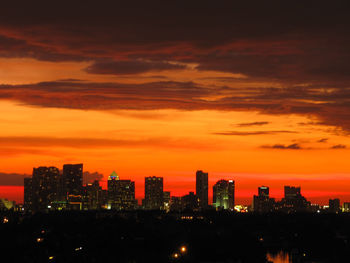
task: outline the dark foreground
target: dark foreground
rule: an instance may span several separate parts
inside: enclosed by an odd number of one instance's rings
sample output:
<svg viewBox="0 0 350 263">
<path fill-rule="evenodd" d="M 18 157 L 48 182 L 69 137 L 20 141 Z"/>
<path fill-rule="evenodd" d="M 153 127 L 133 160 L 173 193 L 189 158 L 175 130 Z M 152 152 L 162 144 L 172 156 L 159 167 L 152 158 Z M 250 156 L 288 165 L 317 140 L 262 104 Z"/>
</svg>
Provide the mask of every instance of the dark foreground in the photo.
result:
<svg viewBox="0 0 350 263">
<path fill-rule="evenodd" d="M 61 212 L 28 216 L 17 214 L 8 214 L 9 223 L 0 223 L 1 243 L 1 262 L 62 262 L 66 263 L 93 262 L 208 262 L 267 262 L 266 257 L 267 251 L 276 253 L 282 250 L 291 253 L 294 262 L 349 262 L 350 242 L 350 214 L 297 214 L 291 215 L 277 214 L 263 215 L 218 213 L 181 215 L 139 211 L 122 213 L 106 212 Z M 180 252 L 183 245 L 187 251 Z M 9 255 L 10 260 L 3 261 Z"/>
</svg>

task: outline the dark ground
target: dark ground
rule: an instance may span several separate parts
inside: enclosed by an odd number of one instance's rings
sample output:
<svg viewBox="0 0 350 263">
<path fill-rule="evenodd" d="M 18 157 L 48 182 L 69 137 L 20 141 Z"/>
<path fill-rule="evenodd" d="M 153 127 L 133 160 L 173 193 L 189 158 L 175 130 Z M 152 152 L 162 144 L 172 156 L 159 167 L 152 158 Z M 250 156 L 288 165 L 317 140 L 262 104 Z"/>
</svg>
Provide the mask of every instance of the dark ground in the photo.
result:
<svg viewBox="0 0 350 263">
<path fill-rule="evenodd" d="M 293 262 L 350 262 L 350 214 L 269 214 L 265 215 L 243 214 L 237 214 L 210 212 L 206 214 L 195 214 L 193 219 L 182 220 L 180 214 L 166 214 L 159 212 L 114 212 L 98 211 L 96 212 L 55 212 L 47 214 L 23 215 L 16 213 L 2 214 L 1 218 L 7 216 L 10 222 L 0 225 L 2 258 L 9 254 L 11 259 L 2 262 L 62 262 L 66 263 L 95 262 L 206 262 L 266 262 L 266 251 L 278 252 L 282 250 L 293 253 Z M 186 253 L 179 252 L 180 246 L 186 246 Z M 173 258 L 174 253 L 178 253 L 179 257 Z M 42 242 L 37 242 L 37 238 L 42 238 Z"/>
</svg>

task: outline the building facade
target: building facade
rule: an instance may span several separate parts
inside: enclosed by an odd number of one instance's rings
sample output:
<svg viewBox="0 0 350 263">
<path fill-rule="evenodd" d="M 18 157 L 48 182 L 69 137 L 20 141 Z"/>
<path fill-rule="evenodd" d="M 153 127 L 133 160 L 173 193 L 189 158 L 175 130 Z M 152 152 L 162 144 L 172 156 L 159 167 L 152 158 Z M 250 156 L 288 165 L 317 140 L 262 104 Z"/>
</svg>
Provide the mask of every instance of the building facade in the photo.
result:
<svg viewBox="0 0 350 263">
<path fill-rule="evenodd" d="M 202 209 L 208 207 L 208 173 L 206 173 L 200 170 L 199 169 L 196 173 L 196 196 L 198 197 L 199 201 L 199 207 Z"/>
<path fill-rule="evenodd" d="M 235 184 L 234 180 L 219 180 L 213 187 L 213 206 L 217 209 L 234 209 L 235 201 Z"/>
<path fill-rule="evenodd" d="M 163 209 L 164 200 L 163 199 L 164 195 L 163 190 L 163 178 L 161 177 L 156 177 L 152 176 L 154 177 L 145 177 L 145 193 L 144 204 L 144 208 L 150 210 L 156 210 Z"/>
</svg>

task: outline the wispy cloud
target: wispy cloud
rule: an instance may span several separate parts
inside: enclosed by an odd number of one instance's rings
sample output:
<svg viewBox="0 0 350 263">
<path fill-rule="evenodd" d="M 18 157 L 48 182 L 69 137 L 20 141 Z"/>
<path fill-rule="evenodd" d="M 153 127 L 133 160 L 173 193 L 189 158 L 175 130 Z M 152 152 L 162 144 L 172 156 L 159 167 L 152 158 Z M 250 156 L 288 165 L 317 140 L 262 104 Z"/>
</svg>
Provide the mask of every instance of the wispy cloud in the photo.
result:
<svg viewBox="0 0 350 263">
<path fill-rule="evenodd" d="M 294 150 L 298 150 L 303 149 L 300 145 L 295 143 L 295 144 L 286 145 L 282 144 L 269 145 L 265 145 L 261 146 L 262 148 L 279 149 L 285 150 L 287 149 Z"/>
<path fill-rule="evenodd" d="M 218 132 L 213 133 L 211 134 L 218 135 L 226 135 L 231 136 L 229 135 L 236 136 L 242 136 L 259 135 L 273 135 L 283 133 L 297 133 L 296 131 L 280 130 L 276 130 L 274 131 L 236 131 Z"/>
<path fill-rule="evenodd" d="M 262 122 L 256 122 L 240 123 L 236 125 L 239 127 L 244 127 L 257 126 L 261 126 L 269 124 L 271 122 L 264 121 L 260 121 Z"/>
</svg>

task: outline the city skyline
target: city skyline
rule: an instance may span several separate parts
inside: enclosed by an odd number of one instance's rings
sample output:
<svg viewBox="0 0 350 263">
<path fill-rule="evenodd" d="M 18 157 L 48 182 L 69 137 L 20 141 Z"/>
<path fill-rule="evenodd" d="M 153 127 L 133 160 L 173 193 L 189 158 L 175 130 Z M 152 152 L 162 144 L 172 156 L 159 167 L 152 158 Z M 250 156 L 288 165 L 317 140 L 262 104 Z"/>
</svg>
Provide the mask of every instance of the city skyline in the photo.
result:
<svg viewBox="0 0 350 263">
<path fill-rule="evenodd" d="M 166 178 L 162 177 L 148 176 L 150 177 L 144 176 L 144 182 L 154 179 L 161 179 L 161 193 L 167 193 L 172 197 L 180 197 L 192 192 L 195 193 L 198 198 L 198 207 L 203 209 L 203 208 L 207 207 L 200 202 L 200 197 L 202 194 L 209 196 L 208 205 L 216 206 L 214 199 L 214 189 L 216 185 L 224 183 L 229 184 L 233 183 L 233 204 L 254 206 L 255 198 L 262 195 L 264 201 L 266 196 L 272 198 L 271 200 L 276 200 L 286 198 L 286 192 L 290 186 L 286 185 L 294 185 L 292 188 L 292 194 L 294 188 L 300 192 L 301 184 L 291 184 L 283 181 L 283 186 L 279 189 L 274 189 L 272 186 L 272 194 L 270 194 L 270 186 L 259 183 L 249 197 L 236 199 L 240 194 L 240 190 L 236 191 L 236 184 L 234 178 L 225 178 L 215 179 L 211 178 L 208 172 L 203 172 L 202 170 L 198 170 L 192 174 L 194 179 L 194 186 L 188 190 L 183 189 L 179 192 L 167 187 L 163 186 L 163 181 L 166 182 Z M 67 192 L 76 191 L 75 194 L 81 192 L 80 187 L 85 187 L 93 185 L 98 181 L 98 187 L 107 191 L 113 188 L 115 192 L 114 196 L 119 194 L 118 191 L 124 191 L 123 187 L 113 186 L 109 183 L 120 183 L 128 188 L 131 186 L 133 190 L 133 195 L 138 204 L 142 204 L 146 197 L 146 192 L 140 191 L 142 187 L 145 190 L 145 184 L 135 186 L 135 181 L 131 178 L 121 177 L 114 171 L 109 175 L 106 184 L 101 180 L 101 174 L 97 173 L 89 174 L 91 173 L 83 171 L 83 164 L 64 164 L 62 169 L 55 167 L 40 166 L 36 168 L 34 166 L 32 175 L 22 178 L 24 185 L 28 184 L 28 179 L 29 179 L 36 174 L 44 174 L 48 171 L 54 171 L 55 177 L 64 179 L 64 169 L 68 170 L 68 172 L 77 168 L 77 172 L 81 174 L 81 178 L 77 178 L 79 182 L 77 190 L 67 190 Z M 327 205 L 332 198 L 339 200 L 343 203 L 349 202 L 349 199 L 345 199 L 338 196 L 325 196 L 323 202 L 318 202 L 311 198 L 303 188 L 303 193 L 312 204 Z M 206 176 L 204 180 L 214 182 L 207 186 L 206 185 L 204 192 L 198 192 L 198 187 L 203 184 L 202 175 Z M 18 203 L 23 204 L 23 199 L 13 199 Z M 157 188 L 152 189 L 154 190 L 148 190 L 152 195 Z M 277 191 L 282 193 L 278 195 L 273 195 Z M 5 198 L 11 200 L 11 199 L 0 195 L 0 198 Z M 159 202 L 163 203 L 162 198 Z M 107 200 L 111 200 L 109 196 Z M 24 189 L 24 196 L 25 194 L 25 187 Z M 90 178 L 85 177 L 90 176 Z"/>
<path fill-rule="evenodd" d="M 273 196 L 281 197 L 283 184 L 303 185 L 304 192 L 312 201 L 325 203 L 328 197 L 350 200 L 350 166 L 348 160 L 350 145 L 350 89 L 349 68 L 350 40 L 348 32 L 350 21 L 347 9 L 341 1 L 312 0 L 305 2 L 255 1 L 251 3 L 228 1 L 219 4 L 212 1 L 188 2 L 183 1 L 169 2 L 157 0 L 144 3 L 77 3 L 64 0 L 53 3 L 44 1 L 2 4 L 0 15 L 0 196 L 21 200 L 22 186 L 17 179 L 40 165 L 53 166 L 83 162 L 88 172 L 103 174 L 102 183 L 106 185 L 108 176 L 114 169 L 126 178 L 133 178 L 136 184 L 136 192 L 142 193 L 144 176 L 154 176 L 167 178 L 165 186 L 181 195 L 194 189 L 193 171 L 204 169 L 211 174 L 210 188 L 217 180 L 234 178 L 237 183 L 237 201 L 248 202 L 259 183 L 269 185 Z"/>
</svg>

